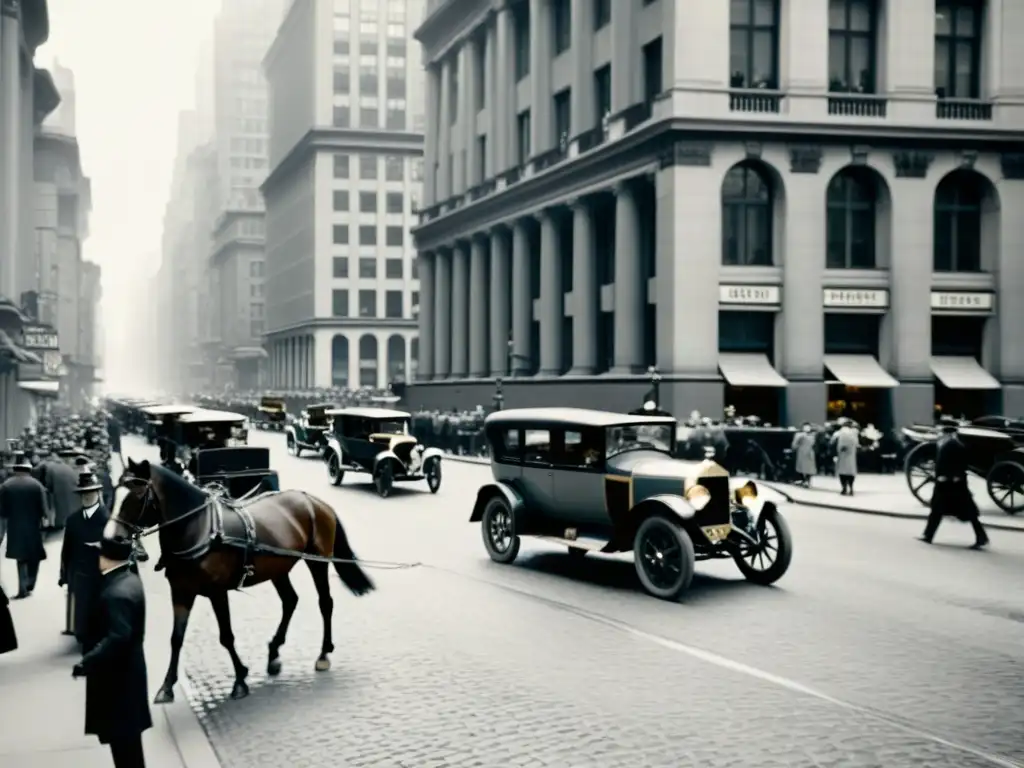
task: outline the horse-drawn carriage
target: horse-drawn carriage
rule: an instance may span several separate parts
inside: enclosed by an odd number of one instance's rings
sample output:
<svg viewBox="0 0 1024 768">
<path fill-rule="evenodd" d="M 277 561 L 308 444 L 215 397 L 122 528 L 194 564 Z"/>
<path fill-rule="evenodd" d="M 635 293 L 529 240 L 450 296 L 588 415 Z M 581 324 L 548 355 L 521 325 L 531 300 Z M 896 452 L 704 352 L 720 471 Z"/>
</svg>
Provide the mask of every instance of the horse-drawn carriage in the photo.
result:
<svg viewBox="0 0 1024 768">
<path fill-rule="evenodd" d="M 988 492 L 994 503 L 1005 512 L 1012 515 L 1024 510 L 1024 423 L 1000 417 L 983 417 L 959 427 L 958 433 L 967 450 L 970 472 L 985 479 Z M 924 505 L 929 506 L 934 488 L 936 445 L 940 432 L 933 426 L 916 425 L 902 430 L 905 440 L 914 446 L 905 457 L 905 473 L 911 493 Z"/>
<path fill-rule="evenodd" d="M 196 406 L 181 404 L 156 404 L 145 406 L 141 410 L 145 420 L 145 427 L 144 434 L 149 444 L 156 444 L 162 439 L 173 439 L 174 435 L 175 425 L 178 419 L 183 416 L 199 410 Z"/>
<path fill-rule="evenodd" d="M 179 448 L 189 453 L 187 468 L 195 483 L 201 487 L 220 486 L 227 498 L 238 499 L 261 490 L 279 490 L 278 474 L 270 468 L 270 448 L 247 446 L 247 419 L 243 414 L 221 411 L 201 410 L 182 415 L 176 423 L 176 442 Z"/>
<path fill-rule="evenodd" d="M 297 457 L 307 450 L 322 455 L 326 448 L 327 440 L 326 436 L 330 429 L 331 418 L 327 413 L 338 408 L 335 404 L 317 404 L 308 406 L 301 411 L 299 418 L 289 423 L 285 429 L 286 443 L 288 453 Z"/>
<path fill-rule="evenodd" d="M 257 429 L 273 431 L 283 431 L 285 427 L 287 416 L 286 402 L 283 398 L 266 396 L 261 398 L 254 422 Z"/>
</svg>

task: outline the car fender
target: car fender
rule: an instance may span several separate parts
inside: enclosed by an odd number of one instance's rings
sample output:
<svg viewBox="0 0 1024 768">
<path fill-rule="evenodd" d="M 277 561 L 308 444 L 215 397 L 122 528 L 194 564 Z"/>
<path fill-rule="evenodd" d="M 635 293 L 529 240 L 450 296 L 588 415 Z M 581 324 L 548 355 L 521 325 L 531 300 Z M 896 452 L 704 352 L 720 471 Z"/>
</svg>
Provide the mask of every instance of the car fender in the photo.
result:
<svg viewBox="0 0 1024 768">
<path fill-rule="evenodd" d="M 435 447 L 430 447 L 425 449 L 422 455 L 422 462 L 424 462 L 428 459 L 433 458 L 439 458 L 443 457 L 443 451 Z"/>
<path fill-rule="evenodd" d="M 291 425 L 289 425 L 284 428 L 284 432 L 286 436 L 291 436 L 297 443 L 297 437 L 295 427 Z"/>
<path fill-rule="evenodd" d="M 759 527 L 762 520 L 767 519 L 772 519 L 781 515 L 776 504 L 772 501 L 766 500 L 762 502 L 760 511 L 757 515 L 756 521 Z"/>
<path fill-rule="evenodd" d="M 341 463 L 343 453 L 338 439 L 333 437 L 327 440 L 327 447 L 323 457 L 326 463 L 333 453 L 339 457 L 339 463 Z"/>
<path fill-rule="evenodd" d="M 503 496 L 507 502 L 513 514 L 513 521 L 518 520 L 518 513 L 524 506 L 524 502 L 521 496 L 511 486 L 499 481 L 481 487 L 478 491 L 477 498 L 469 522 L 473 523 L 481 521 L 486 504 L 495 496 Z"/>
<path fill-rule="evenodd" d="M 392 460 L 398 464 L 398 466 L 404 469 L 404 465 L 398 457 L 390 450 L 383 450 L 374 457 L 373 470 L 375 475 L 379 465 L 385 461 Z"/>
<path fill-rule="evenodd" d="M 686 499 L 681 496 L 670 494 L 660 494 L 645 498 L 633 506 L 630 514 L 631 518 L 639 522 L 654 514 L 665 513 L 677 519 L 681 525 L 687 525 L 689 521 L 693 519 L 696 514 L 696 510 Z"/>
</svg>

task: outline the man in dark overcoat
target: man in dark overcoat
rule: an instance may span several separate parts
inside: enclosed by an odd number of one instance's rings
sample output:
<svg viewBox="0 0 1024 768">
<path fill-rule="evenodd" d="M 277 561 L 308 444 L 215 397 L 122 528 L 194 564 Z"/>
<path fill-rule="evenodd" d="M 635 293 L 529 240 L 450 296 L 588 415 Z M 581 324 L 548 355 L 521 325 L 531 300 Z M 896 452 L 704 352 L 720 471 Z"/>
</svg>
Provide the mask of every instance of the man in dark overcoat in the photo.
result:
<svg viewBox="0 0 1024 768">
<path fill-rule="evenodd" d="M 149 704 L 147 670 L 144 649 L 146 610 L 142 581 L 131 566 L 132 544 L 130 538 L 103 538 L 99 545 L 100 590 L 81 662 L 73 668 L 73 677 L 86 677 L 86 704 L 85 733 L 97 736 L 101 743 L 109 745 L 115 768 L 144 768 L 145 764 L 141 735 L 152 726 Z"/>
<path fill-rule="evenodd" d="M 6 557 L 16 561 L 18 566 L 19 590 L 14 599 L 21 599 L 30 595 L 34 589 L 41 561 L 46 559 L 42 528 L 47 512 L 46 489 L 31 475 L 32 467 L 22 454 L 18 454 L 12 467 L 12 476 L 0 486 L 0 516 L 5 522 L 7 537 Z"/>
<path fill-rule="evenodd" d="M 61 558 L 59 586 L 68 585 L 65 634 L 74 635 L 79 643 L 85 644 L 89 618 L 93 613 L 101 582 L 98 564 L 99 552 L 96 546 L 102 538 L 105 527 L 110 515 L 108 508 L 101 501 L 101 484 L 91 471 L 83 471 L 79 476 L 77 492 L 81 500 L 81 508 L 70 516 L 66 523 Z"/>
<path fill-rule="evenodd" d="M 57 457 L 48 462 L 45 470 L 46 488 L 50 495 L 50 502 L 52 506 L 52 515 L 51 526 L 61 529 L 65 524 L 68 517 L 78 509 L 79 501 L 76 491 L 79 467 L 74 464 L 75 460 L 82 455 L 82 451 L 74 448 L 60 450 Z"/>
<path fill-rule="evenodd" d="M 943 518 L 949 516 L 971 524 L 975 537 L 974 549 L 981 549 L 989 543 L 989 539 L 980 519 L 980 512 L 967 484 L 968 464 L 967 449 L 959 437 L 956 422 L 945 419 L 941 424 L 941 435 L 936 445 L 935 480 L 930 512 L 921 540 L 931 544 Z"/>
<path fill-rule="evenodd" d="M 16 650 L 18 646 L 16 634 L 9 607 L 9 599 L 0 584 L 0 654 L 6 653 Z"/>
</svg>

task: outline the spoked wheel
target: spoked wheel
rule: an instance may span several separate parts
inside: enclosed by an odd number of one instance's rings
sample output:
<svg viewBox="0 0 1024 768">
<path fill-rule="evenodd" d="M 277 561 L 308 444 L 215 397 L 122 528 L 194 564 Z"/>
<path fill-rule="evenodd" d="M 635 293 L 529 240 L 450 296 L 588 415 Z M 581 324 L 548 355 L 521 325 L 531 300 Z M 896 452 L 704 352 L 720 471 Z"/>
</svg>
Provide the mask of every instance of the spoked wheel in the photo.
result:
<svg viewBox="0 0 1024 768">
<path fill-rule="evenodd" d="M 386 460 L 380 463 L 374 473 L 374 482 L 378 495 L 382 498 L 387 498 L 390 494 L 393 488 L 393 469 L 390 461 Z"/>
<path fill-rule="evenodd" d="M 296 443 L 294 439 L 290 435 L 286 437 L 286 452 L 291 456 L 297 456 L 297 452 Z"/>
<path fill-rule="evenodd" d="M 733 554 L 736 563 L 743 576 L 750 582 L 764 586 L 771 585 L 784 575 L 790 565 L 792 557 L 792 538 L 787 524 L 781 514 L 763 516 L 757 525 L 758 545 L 745 540 Z"/>
<path fill-rule="evenodd" d="M 341 467 L 339 455 L 332 452 L 328 460 L 328 473 L 332 485 L 337 486 L 341 485 L 344 475 L 344 471 Z"/>
<path fill-rule="evenodd" d="M 920 444 L 910 451 L 905 460 L 905 474 L 909 488 L 914 497 L 924 506 L 930 506 L 934 490 L 936 445 L 930 442 Z"/>
<path fill-rule="evenodd" d="M 485 548 L 493 561 L 504 564 L 511 564 L 516 558 L 520 548 L 520 538 L 515 534 L 514 515 L 506 499 L 501 496 L 496 496 L 488 501 L 483 513 L 481 523 L 481 532 Z"/>
<path fill-rule="evenodd" d="M 650 595 L 666 600 L 676 600 L 689 588 L 694 574 L 695 558 L 693 543 L 685 530 L 673 521 L 663 517 L 655 516 L 647 519 L 641 524 L 634 538 L 634 559 L 636 571 L 644 588 Z"/>
<path fill-rule="evenodd" d="M 441 485 L 441 464 L 440 459 L 435 457 L 428 460 L 425 465 L 424 472 L 429 490 L 433 494 L 437 493 Z"/>
<path fill-rule="evenodd" d="M 1024 509 L 1024 465 L 1015 461 L 1001 461 L 993 465 L 986 478 L 988 493 L 997 506 L 1008 514 L 1014 515 Z"/>
</svg>

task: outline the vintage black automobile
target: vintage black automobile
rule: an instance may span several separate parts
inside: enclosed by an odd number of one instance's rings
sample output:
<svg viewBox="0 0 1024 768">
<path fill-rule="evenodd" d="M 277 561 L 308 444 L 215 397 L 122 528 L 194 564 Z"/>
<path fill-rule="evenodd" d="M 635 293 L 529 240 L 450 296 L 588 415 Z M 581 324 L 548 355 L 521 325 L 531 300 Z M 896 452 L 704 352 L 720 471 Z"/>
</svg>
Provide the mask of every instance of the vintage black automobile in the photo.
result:
<svg viewBox="0 0 1024 768">
<path fill-rule="evenodd" d="M 287 417 L 287 409 L 285 401 L 281 398 L 275 397 L 262 397 L 257 408 L 257 416 L 255 420 L 256 427 L 261 430 L 280 431 L 284 429 Z"/>
<path fill-rule="evenodd" d="M 326 413 L 337 409 L 336 404 L 317 404 L 308 406 L 301 411 L 298 419 L 290 422 L 285 428 L 287 450 L 290 455 L 299 456 L 306 450 L 312 451 L 322 455 L 326 447 L 326 435 L 330 428 L 330 419 Z"/>
<path fill-rule="evenodd" d="M 532 536 L 568 546 L 570 554 L 633 552 L 636 571 L 645 590 L 658 598 L 677 600 L 691 584 L 695 561 L 731 557 L 747 580 L 767 586 L 782 577 L 790 565 L 793 543 L 787 523 L 773 502 L 760 498 L 755 483 L 747 482 L 733 491 L 727 470 L 710 459 L 688 461 L 673 458 L 677 423 L 671 417 L 650 417 L 571 408 L 511 409 L 490 414 L 485 422 L 485 434 L 491 449 L 493 482 L 480 488 L 469 522 L 481 524 L 484 547 L 494 561 L 511 564 L 518 555 L 521 536 Z"/>
<path fill-rule="evenodd" d="M 146 418 L 145 436 L 149 444 L 155 444 L 163 438 L 173 439 L 176 421 L 183 416 L 201 409 L 196 406 L 175 403 L 171 404 L 156 404 L 143 407 L 142 412 Z"/>
<path fill-rule="evenodd" d="M 206 487 L 219 486 L 228 498 L 239 498 L 259 490 L 279 490 L 277 473 L 270 469 L 270 453 L 268 448 L 247 446 L 248 420 L 243 414 L 223 411 L 199 410 L 179 417 L 176 426 L 176 442 L 186 464 L 188 476 L 198 485 Z"/>
<path fill-rule="evenodd" d="M 365 473 L 371 476 L 380 497 L 389 496 L 395 482 L 405 482 L 425 480 L 431 493 L 437 493 L 441 483 L 441 450 L 422 446 L 410 432 L 411 415 L 407 412 L 382 408 L 355 407 L 326 411 L 332 425 L 324 455 L 331 483 L 336 486 L 341 484 L 346 472 Z"/>
</svg>

